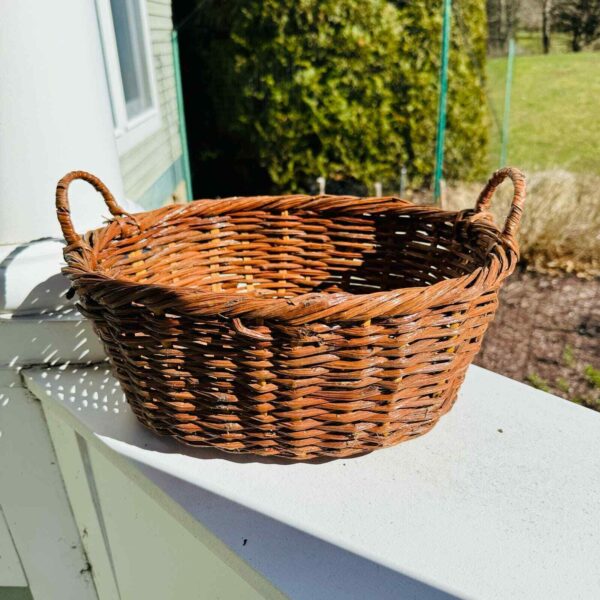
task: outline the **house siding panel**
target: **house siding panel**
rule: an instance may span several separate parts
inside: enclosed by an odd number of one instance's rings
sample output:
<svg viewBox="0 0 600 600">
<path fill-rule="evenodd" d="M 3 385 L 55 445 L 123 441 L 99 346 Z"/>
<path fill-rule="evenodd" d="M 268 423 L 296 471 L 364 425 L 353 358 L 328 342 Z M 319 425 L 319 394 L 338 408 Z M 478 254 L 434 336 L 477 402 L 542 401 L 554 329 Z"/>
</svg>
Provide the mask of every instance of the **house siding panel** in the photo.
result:
<svg viewBox="0 0 600 600">
<path fill-rule="evenodd" d="M 141 201 L 151 195 L 153 186 L 158 186 L 160 181 L 165 182 L 164 176 L 168 171 L 180 173 L 182 169 L 173 167 L 181 162 L 182 149 L 180 137 L 171 40 L 172 23 L 171 0 L 147 0 L 148 23 L 150 31 L 154 70 L 160 109 L 161 127 L 154 133 L 132 149 L 121 155 L 120 160 L 126 196 L 133 200 Z M 159 187 L 163 193 L 165 189 L 164 183 Z M 168 194 L 164 197 L 164 203 L 170 199 Z M 171 193 L 179 182 L 176 182 Z"/>
<path fill-rule="evenodd" d="M 147 4 L 148 10 L 148 14 L 153 16 L 164 17 L 171 21 L 172 16 L 171 7 L 171 2 L 162 0 L 148 0 Z"/>
</svg>

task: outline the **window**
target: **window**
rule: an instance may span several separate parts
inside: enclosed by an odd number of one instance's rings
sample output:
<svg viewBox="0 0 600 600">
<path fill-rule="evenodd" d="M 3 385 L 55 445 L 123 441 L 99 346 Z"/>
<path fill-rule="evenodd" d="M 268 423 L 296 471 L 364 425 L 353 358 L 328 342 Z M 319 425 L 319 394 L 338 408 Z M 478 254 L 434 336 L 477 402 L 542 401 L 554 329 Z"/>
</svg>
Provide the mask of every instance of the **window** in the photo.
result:
<svg viewBox="0 0 600 600">
<path fill-rule="evenodd" d="M 121 153 L 128 151 L 159 128 L 160 122 L 146 12 L 145 0 L 96 0 L 108 82 L 111 98 L 113 119 L 118 148 Z"/>
</svg>

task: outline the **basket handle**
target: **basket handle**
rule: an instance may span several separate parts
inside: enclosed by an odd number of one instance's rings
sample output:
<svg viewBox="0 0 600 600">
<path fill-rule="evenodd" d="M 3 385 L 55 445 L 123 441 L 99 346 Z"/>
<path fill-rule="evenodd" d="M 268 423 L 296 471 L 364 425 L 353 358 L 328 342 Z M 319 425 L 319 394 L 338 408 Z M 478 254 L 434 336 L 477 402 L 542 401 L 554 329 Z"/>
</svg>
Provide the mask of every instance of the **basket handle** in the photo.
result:
<svg viewBox="0 0 600 600">
<path fill-rule="evenodd" d="M 116 217 L 121 216 L 131 217 L 131 215 L 121 208 L 112 194 L 101 180 L 97 177 L 85 171 L 72 171 L 61 178 L 57 185 L 56 192 L 56 205 L 57 215 L 65 240 L 71 245 L 77 245 L 81 246 L 85 244 L 81 235 L 75 231 L 71 218 L 68 191 L 69 185 L 75 180 L 80 179 L 85 181 L 92 185 L 102 196 L 111 214 Z"/>
<path fill-rule="evenodd" d="M 518 169 L 514 167 L 506 167 L 496 171 L 491 177 L 482 191 L 477 201 L 475 209 L 475 213 L 480 213 L 484 211 L 488 211 L 491 203 L 492 196 L 497 188 L 507 177 L 512 180 L 514 188 L 514 193 L 509 213 L 507 217 L 502 235 L 507 238 L 514 239 L 518 231 L 520 223 L 526 195 L 526 182 L 524 174 Z"/>
</svg>

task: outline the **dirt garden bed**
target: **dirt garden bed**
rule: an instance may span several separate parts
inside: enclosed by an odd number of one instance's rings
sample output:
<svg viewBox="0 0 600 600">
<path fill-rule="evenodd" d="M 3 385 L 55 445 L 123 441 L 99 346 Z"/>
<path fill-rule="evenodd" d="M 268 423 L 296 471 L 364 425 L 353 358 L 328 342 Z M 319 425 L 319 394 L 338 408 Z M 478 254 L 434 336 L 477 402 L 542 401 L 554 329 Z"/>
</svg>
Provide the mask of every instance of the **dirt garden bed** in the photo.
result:
<svg viewBox="0 0 600 600">
<path fill-rule="evenodd" d="M 487 332 L 483 348 L 474 362 L 478 365 L 600 411 L 600 279 L 586 280 L 573 276 L 555 277 L 520 272 L 514 274 L 504 286 L 500 296 L 501 302 L 496 318 Z"/>
</svg>

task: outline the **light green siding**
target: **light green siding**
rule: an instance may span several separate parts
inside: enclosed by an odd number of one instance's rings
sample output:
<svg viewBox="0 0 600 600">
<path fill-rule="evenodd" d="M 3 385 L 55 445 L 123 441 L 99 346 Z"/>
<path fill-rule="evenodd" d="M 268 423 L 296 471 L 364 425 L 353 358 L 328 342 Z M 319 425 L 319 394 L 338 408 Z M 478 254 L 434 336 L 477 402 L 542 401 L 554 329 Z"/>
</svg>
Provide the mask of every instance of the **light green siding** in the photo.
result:
<svg viewBox="0 0 600 600">
<path fill-rule="evenodd" d="M 180 165 L 182 152 L 179 127 L 171 41 L 172 21 L 171 0 L 146 0 L 151 39 L 154 69 L 160 109 L 160 128 L 141 143 L 121 156 L 121 168 L 127 197 L 145 204 L 150 197 L 152 206 L 164 204 L 182 178 Z M 166 178 L 171 179 L 174 172 L 178 173 L 179 181 L 174 181 L 171 189 L 167 190 L 164 183 Z M 162 201 L 156 196 L 165 194 Z"/>
</svg>

